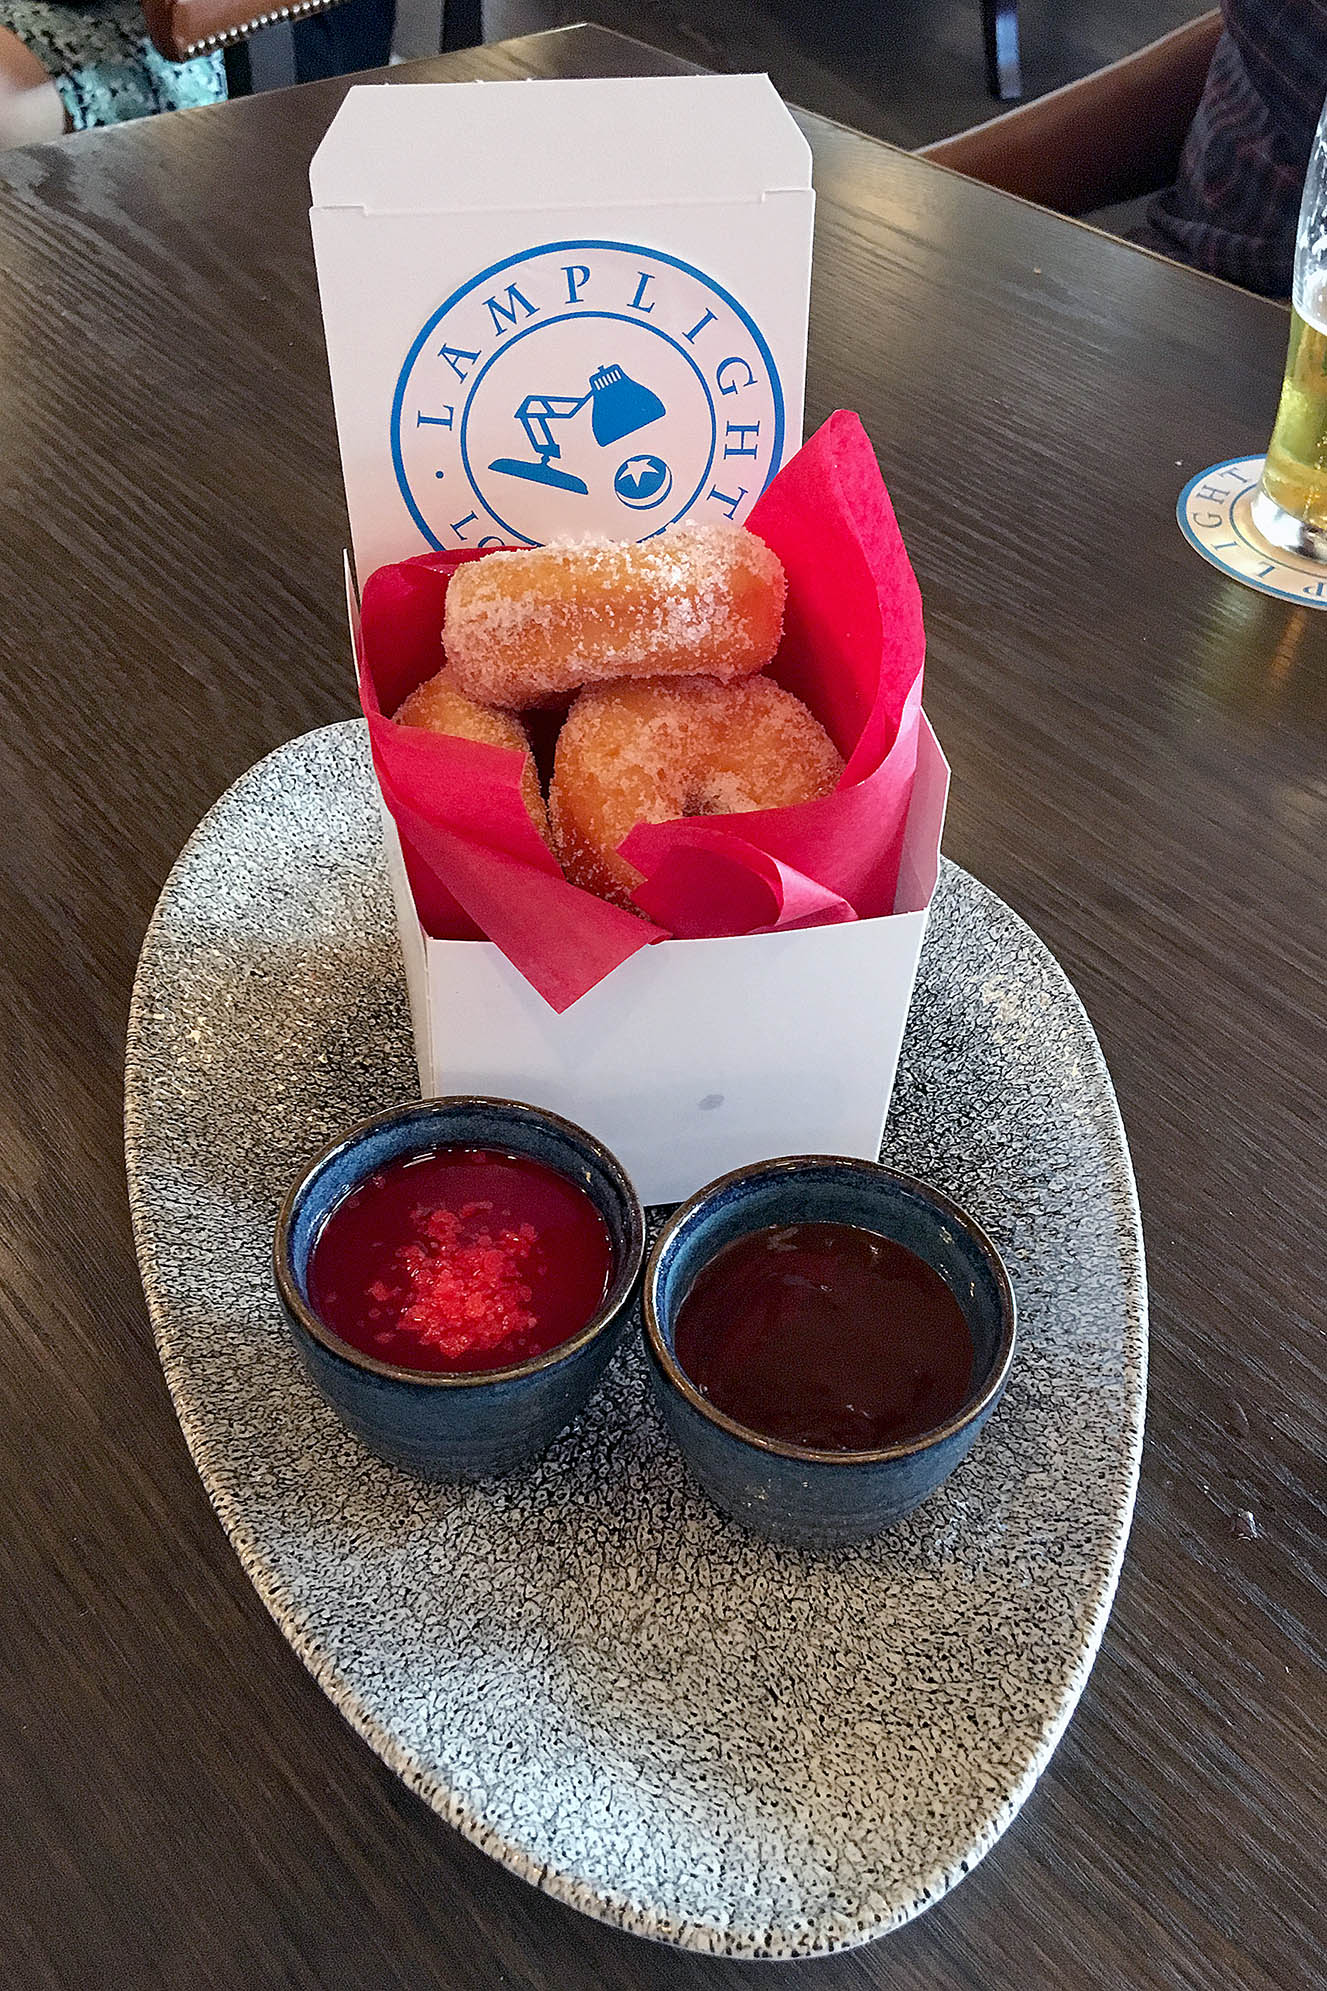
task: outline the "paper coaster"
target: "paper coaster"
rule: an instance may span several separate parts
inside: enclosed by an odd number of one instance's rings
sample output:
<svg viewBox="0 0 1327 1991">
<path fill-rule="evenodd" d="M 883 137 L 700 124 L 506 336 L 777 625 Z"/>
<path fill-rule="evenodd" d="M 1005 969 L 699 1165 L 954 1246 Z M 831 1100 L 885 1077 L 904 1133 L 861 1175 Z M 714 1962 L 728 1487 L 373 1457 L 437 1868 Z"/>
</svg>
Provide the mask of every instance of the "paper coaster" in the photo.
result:
<svg viewBox="0 0 1327 1991">
<path fill-rule="evenodd" d="M 1187 539 L 1209 562 L 1224 573 L 1265 594 L 1307 606 L 1327 607 L 1327 570 L 1322 563 L 1274 547 L 1255 529 L 1250 510 L 1263 468 L 1264 457 L 1230 459 L 1198 474 L 1184 487 L 1177 504 L 1177 519 Z"/>
</svg>

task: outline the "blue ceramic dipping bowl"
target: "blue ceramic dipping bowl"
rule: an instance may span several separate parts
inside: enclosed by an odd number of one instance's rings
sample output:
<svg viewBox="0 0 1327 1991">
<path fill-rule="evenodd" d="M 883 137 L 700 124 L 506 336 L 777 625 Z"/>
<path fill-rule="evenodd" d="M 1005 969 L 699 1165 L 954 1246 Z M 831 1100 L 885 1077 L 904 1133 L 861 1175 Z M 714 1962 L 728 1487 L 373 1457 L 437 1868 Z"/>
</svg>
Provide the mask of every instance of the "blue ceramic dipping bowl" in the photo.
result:
<svg viewBox="0 0 1327 1991">
<path fill-rule="evenodd" d="M 319 1155 L 289 1190 L 279 1215 L 274 1244 L 275 1281 L 299 1354 L 310 1379 L 355 1433 L 377 1453 L 423 1478 L 469 1480 L 507 1471 L 541 1454 L 592 1394 L 630 1318 L 644 1258 L 644 1219 L 634 1187 L 613 1155 L 589 1134 L 552 1113 L 522 1103 L 493 1098 L 447 1097 L 386 1111 L 352 1128 Z M 328 1329 L 308 1304 L 310 1258 L 325 1221 L 344 1197 L 366 1177 L 398 1158 L 455 1145 L 495 1149 L 529 1158 L 557 1172 L 589 1194 L 606 1225 L 613 1253 L 609 1287 L 600 1309 L 571 1340 L 509 1369 L 451 1373 L 417 1371 L 376 1359 L 350 1346 Z"/>
<path fill-rule="evenodd" d="M 696 1480 L 719 1509 L 756 1532 L 780 1542 L 815 1548 L 843 1546 L 866 1539 L 922 1502 L 948 1477 L 975 1442 L 1005 1387 L 1015 1346 L 1015 1303 L 1007 1273 L 995 1248 L 977 1224 L 941 1193 L 878 1164 L 838 1157 L 811 1156 L 780 1159 L 728 1174 L 678 1208 L 654 1245 L 645 1276 L 644 1313 L 651 1378 L 662 1413 Z M 821 1451 L 791 1445 L 748 1429 L 717 1410 L 687 1377 L 675 1358 L 673 1336 L 679 1307 L 703 1266 L 738 1236 L 780 1225 L 818 1222 L 851 1224 L 902 1244 L 935 1269 L 955 1294 L 972 1333 L 975 1359 L 970 1395 L 952 1419 L 931 1432 L 878 1449 L 858 1452 Z"/>
</svg>

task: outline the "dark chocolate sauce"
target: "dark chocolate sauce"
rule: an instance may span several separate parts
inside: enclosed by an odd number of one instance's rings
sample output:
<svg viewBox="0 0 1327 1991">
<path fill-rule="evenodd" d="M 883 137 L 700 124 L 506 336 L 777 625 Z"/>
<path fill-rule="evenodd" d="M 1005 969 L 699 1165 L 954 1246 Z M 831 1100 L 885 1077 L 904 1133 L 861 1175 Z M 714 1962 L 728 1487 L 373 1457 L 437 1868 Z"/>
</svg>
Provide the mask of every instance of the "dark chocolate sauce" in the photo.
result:
<svg viewBox="0 0 1327 1991">
<path fill-rule="evenodd" d="M 868 1450 L 919 1436 L 952 1418 L 970 1393 L 974 1360 L 972 1336 L 958 1301 L 940 1275 L 906 1247 L 861 1228 L 834 1223 L 806 1223 L 762 1230 L 734 1239 L 703 1267 L 678 1308 L 674 1346 L 679 1366 L 714 1407 L 754 1432 L 788 1443 L 820 1450 Z"/>
</svg>

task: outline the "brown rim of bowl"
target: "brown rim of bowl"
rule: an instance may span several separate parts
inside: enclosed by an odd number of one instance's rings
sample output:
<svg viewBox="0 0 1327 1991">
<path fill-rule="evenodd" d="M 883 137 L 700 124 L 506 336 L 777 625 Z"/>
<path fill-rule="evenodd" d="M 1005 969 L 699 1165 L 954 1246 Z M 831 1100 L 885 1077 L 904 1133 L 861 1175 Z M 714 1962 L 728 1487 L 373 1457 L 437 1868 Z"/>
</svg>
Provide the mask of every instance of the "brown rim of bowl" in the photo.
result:
<svg viewBox="0 0 1327 1991">
<path fill-rule="evenodd" d="M 677 1208 L 657 1237 L 646 1265 L 643 1286 L 643 1313 L 648 1349 L 670 1386 L 708 1421 L 729 1434 L 771 1455 L 815 1464 L 854 1465 L 882 1463 L 920 1453 L 961 1430 L 994 1401 L 1008 1377 L 1016 1342 L 1016 1302 L 1004 1262 L 986 1231 L 954 1201 L 920 1179 L 863 1159 L 828 1155 L 802 1155 L 753 1164 L 715 1179 Z M 791 1444 L 751 1429 L 714 1407 L 687 1376 L 661 1334 L 653 1293 L 659 1263 L 668 1244 L 712 1196 L 736 1183 L 810 1168 L 866 1175 L 908 1190 L 951 1220 L 975 1242 L 992 1271 L 1000 1301 L 1001 1331 L 998 1347 L 986 1380 L 950 1419 L 915 1437 L 875 1449 L 855 1451 L 824 1450 Z"/>
<path fill-rule="evenodd" d="M 594 1340 L 629 1300 L 645 1257 L 645 1226 L 639 1198 L 624 1168 L 610 1150 L 585 1130 L 549 1110 L 518 1100 L 476 1095 L 445 1095 L 383 1110 L 356 1123 L 330 1142 L 303 1168 L 283 1198 L 273 1237 L 273 1270 L 279 1298 L 303 1329 L 325 1349 L 353 1366 L 388 1379 L 431 1388 L 473 1388 L 522 1378 L 555 1366 Z M 417 1115 L 422 1118 L 438 1108 L 512 1109 L 555 1128 L 596 1159 L 620 1184 L 630 1216 L 629 1233 L 612 1281 L 599 1309 L 575 1335 L 539 1356 L 505 1369 L 446 1372 L 417 1370 L 384 1361 L 361 1352 L 332 1332 L 301 1296 L 289 1268 L 289 1231 L 297 1200 L 316 1175 L 346 1149 L 374 1130 Z"/>
</svg>

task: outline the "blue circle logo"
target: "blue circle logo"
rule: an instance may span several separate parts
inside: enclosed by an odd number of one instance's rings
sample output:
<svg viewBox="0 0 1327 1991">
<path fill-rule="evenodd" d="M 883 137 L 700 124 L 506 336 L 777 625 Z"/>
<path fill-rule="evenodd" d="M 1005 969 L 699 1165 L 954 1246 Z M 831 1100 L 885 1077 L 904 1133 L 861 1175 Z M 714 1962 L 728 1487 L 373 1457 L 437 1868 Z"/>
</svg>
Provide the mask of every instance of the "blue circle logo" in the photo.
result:
<svg viewBox="0 0 1327 1991">
<path fill-rule="evenodd" d="M 1255 521 L 1253 508 L 1263 472 L 1263 457 L 1229 459 L 1191 478 L 1179 497 L 1177 511 L 1180 527 L 1193 547 L 1224 573 L 1265 594 L 1305 606 L 1327 609 L 1327 578 L 1319 561 L 1277 548 L 1262 537 Z"/>
<path fill-rule="evenodd" d="M 455 291 L 420 330 L 401 368 L 391 412 L 391 447 L 400 495 L 427 545 L 436 549 L 543 541 L 600 532 L 619 539 L 649 536 L 680 517 L 742 519 L 777 470 L 783 454 L 784 398 L 769 345 L 748 313 L 720 284 L 677 258 L 632 244 L 583 240 L 542 245 L 480 272 Z"/>
<path fill-rule="evenodd" d="M 645 454 L 629 457 L 619 466 L 613 481 L 614 493 L 624 506 L 637 510 L 650 509 L 666 501 L 672 489 L 672 473 L 667 463 L 658 456 Z"/>
</svg>

